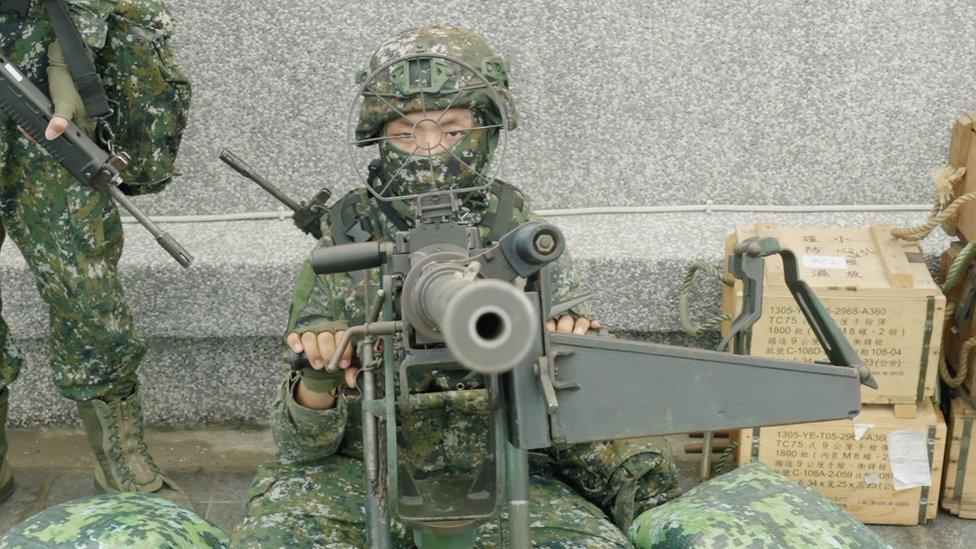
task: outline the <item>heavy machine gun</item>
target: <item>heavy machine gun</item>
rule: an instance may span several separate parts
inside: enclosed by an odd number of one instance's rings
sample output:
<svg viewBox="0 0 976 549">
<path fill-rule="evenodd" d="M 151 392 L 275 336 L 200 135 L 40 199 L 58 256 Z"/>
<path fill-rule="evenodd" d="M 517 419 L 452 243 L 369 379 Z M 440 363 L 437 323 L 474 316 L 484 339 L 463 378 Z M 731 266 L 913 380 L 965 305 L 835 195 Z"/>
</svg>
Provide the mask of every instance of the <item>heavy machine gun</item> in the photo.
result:
<svg viewBox="0 0 976 549">
<path fill-rule="evenodd" d="M 876 386 L 870 373 L 807 284 L 800 279 L 795 256 L 771 238 L 751 239 L 740 244 L 729 259 L 730 272 L 744 284 L 744 308 L 718 352 L 604 337 L 549 333 L 544 322 L 580 302 L 552 303 L 547 269 L 565 250 L 564 234 L 551 223 L 525 222 L 495 242 L 484 241 L 478 228 L 459 221 L 457 194 L 432 194 L 414 198 L 415 225 L 388 241 L 345 244 L 316 250 L 308 260 L 318 275 L 380 269 L 380 288 L 365 287 L 366 323 L 346 329 L 328 366 L 316 371 L 301 354 L 291 356 L 292 367 L 311 379 L 342 377 L 338 363 L 348 345 L 357 345 L 360 362 L 368 539 L 371 547 L 390 547 L 390 521 L 393 515 L 413 529 L 419 547 L 470 547 L 477 526 L 495 516 L 506 496 L 513 547 L 528 547 L 528 452 L 556 445 L 667 434 L 831 420 L 856 416 L 860 409 L 860 384 Z M 406 441 L 398 423 L 404 412 L 429 395 L 411 393 L 408 380 L 413 373 L 467 369 L 485 375 L 484 399 L 491 419 L 484 461 L 461 478 L 425 476 L 399 457 Z M 831 362 L 831 366 L 744 356 L 751 327 L 760 318 L 764 259 L 772 254 L 783 257 L 785 281 Z M 262 189 L 272 187 L 232 154 L 223 153 L 222 158 L 250 179 L 262 179 Z M 735 354 L 722 352 L 731 341 Z M 303 218 L 303 228 L 315 224 Z M 326 211 L 316 204 L 318 216 Z"/>
<path fill-rule="evenodd" d="M 305 370 L 309 376 L 339 375 L 338 361 L 346 346 L 357 342 L 363 368 L 361 383 L 368 533 L 371 547 L 389 547 L 391 515 L 412 527 L 419 547 L 468 546 L 478 525 L 496 515 L 503 493 L 507 498 L 512 547 L 528 547 L 528 451 L 557 445 L 678 433 L 851 418 L 860 411 L 860 383 L 873 384 L 872 377 L 807 285 L 788 267 L 785 272 L 791 289 L 833 365 L 807 364 L 611 338 L 548 333 L 544 321 L 564 306 L 552 303 L 546 269 L 564 251 L 564 237 L 555 225 L 525 222 L 496 242 L 483 242 L 477 229 L 453 219 L 450 201 L 421 196 L 415 210 L 421 213 L 414 228 L 397 233 L 393 241 L 347 244 L 316 250 L 309 259 L 315 273 L 328 274 L 379 268 L 383 285 L 367 298 L 372 305 L 365 324 L 347 329 L 325 371 Z M 492 421 L 486 459 L 465 478 L 426 478 L 401 459 L 400 450 L 410 442 L 398 437 L 398 420 L 420 395 L 411 394 L 406 380 L 414 372 L 463 368 L 484 374 Z M 732 258 L 732 272 L 746 283 L 746 306 L 731 335 L 739 347 L 758 316 L 763 258 L 778 252 L 789 266 L 791 254 L 767 238 L 743 243 Z"/>
<path fill-rule="evenodd" d="M 499 237 L 486 237 L 472 221 L 460 196 L 490 189 L 505 147 L 509 117 L 493 83 L 468 62 L 439 53 L 419 52 L 390 60 L 363 77 L 350 116 L 350 159 L 358 178 L 369 162 L 376 141 L 402 137 L 356 135 L 358 113 L 387 108 L 405 118 L 400 100 L 438 94 L 449 110 L 464 93 L 486 93 L 497 117 L 493 124 L 454 132 L 491 131 L 496 142 L 493 160 L 478 170 L 456 155 L 457 166 L 478 176 L 483 184 L 391 196 L 390 186 L 408 165 L 430 166 L 441 149 L 455 156 L 449 145 L 418 139 L 418 127 L 442 132 L 439 116 L 422 107 L 422 119 L 414 122 L 414 150 L 385 181 L 370 170 L 366 185 L 381 212 L 397 200 L 414 218 L 389 239 L 360 241 L 317 249 L 308 260 L 318 275 L 378 270 L 380 285 L 371 289 L 368 275 L 364 279 L 365 323 L 345 330 L 329 363 L 321 370 L 312 369 L 304 356 L 291 356 L 292 366 L 308 379 L 341 378 L 339 362 L 349 345 L 356 345 L 359 358 L 367 538 L 371 547 L 390 548 L 392 517 L 411 528 L 419 548 L 472 547 L 477 526 L 497 516 L 504 501 L 507 506 L 511 547 L 529 548 L 528 451 L 585 442 L 851 418 L 860 412 L 860 384 L 875 385 L 872 377 L 808 286 L 799 279 L 794 256 L 771 239 L 742 242 L 731 259 L 730 271 L 745 283 L 745 308 L 729 335 L 737 352 L 744 352 L 750 328 L 760 313 L 764 257 L 777 253 L 784 258 L 786 281 L 832 364 L 801 363 L 604 337 L 548 333 L 545 320 L 569 309 L 584 297 L 554 304 L 549 273 L 566 246 L 559 228 L 547 222 L 525 222 Z M 483 449 L 483 457 L 442 473 L 412 462 L 412 446 L 405 418 L 425 403 L 473 392 L 470 402 L 480 403 L 489 422 L 486 439 L 473 445 Z M 432 393 L 412 391 L 411 377 L 450 371 L 477 372 L 481 388 Z M 223 159 L 267 190 L 271 185 L 256 178 L 228 154 Z M 452 77 L 463 81 L 453 92 L 443 87 Z M 300 204 L 269 191 L 295 211 Z"/>
</svg>

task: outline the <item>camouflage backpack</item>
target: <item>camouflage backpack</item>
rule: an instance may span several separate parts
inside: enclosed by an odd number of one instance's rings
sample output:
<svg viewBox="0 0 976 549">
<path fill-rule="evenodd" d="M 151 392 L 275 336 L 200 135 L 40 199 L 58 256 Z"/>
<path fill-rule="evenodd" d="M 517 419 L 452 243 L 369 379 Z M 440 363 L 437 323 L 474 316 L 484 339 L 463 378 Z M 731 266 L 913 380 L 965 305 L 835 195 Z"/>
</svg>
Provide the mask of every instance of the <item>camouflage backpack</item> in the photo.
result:
<svg viewBox="0 0 976 549">
<path fill-rule="evenodd" d="M 116 135 L 116 146 L 129 154 L 132 160 L 122 175 L 127 183 L 121 190 L 133 195 L 159 192 L 178 174 L 174 165 L 188 117 L 191 94 L 190 82 L 175 62 L 169 43 L 173 28 L 173 20 L 165 5 L 160 0 L 120 0 L 109 17 L 106 45 L 97 52 L 96 60 L 108 98 L 117 104 L 117 115 L 112 125 Z"/>
<path fill-rule="evenodd" d="M 190 510 L 152 494 L 130 493 L 112 493 L 85 498 L 51 507 L 17 525 L 0 539 L 0 548 L 29 547 L 78 547 L 107 549 L 111 548 L 164 547 L 172 549 L 207 548 L 212 549 L 229 547 L 229 539 L 225 533 Z"/>
</svg>

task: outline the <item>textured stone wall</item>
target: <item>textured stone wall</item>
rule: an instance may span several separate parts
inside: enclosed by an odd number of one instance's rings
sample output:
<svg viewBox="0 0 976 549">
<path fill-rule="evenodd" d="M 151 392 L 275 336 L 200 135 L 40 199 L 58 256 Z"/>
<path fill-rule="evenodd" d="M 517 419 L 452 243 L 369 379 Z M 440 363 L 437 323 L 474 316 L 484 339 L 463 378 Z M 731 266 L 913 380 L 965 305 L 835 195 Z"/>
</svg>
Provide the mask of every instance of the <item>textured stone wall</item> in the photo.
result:
<svg viewBox="0 0 976 549">
<path fill-rule="evenodd" d="M 215 160 L 221 145 L 230 146 L 295 195 L 307 196 L 323 184 L 343 191 L 353 184 L 345 158 L 345 125 L 356 73 L 382 38 L 421 23 L 470 25 L 484 35 L 512 65 L 512 84 L 525 122 L 514 134 L 503 174 L 527 189 L 541 207 L 706 203 L 760 203 L 767 204 L 928 202 L 927 172 L 944 161 L 951 119 L 976 105 L 976 4 L 962 0 L 871 0 L 837 3 L 779 0 L 698 3 L 673 0 L 596 2 L 515 0 L 442 2 L 311 0 L 276 1 L 170 0 L 180 28 L 174 40 L 178 56 L 195 83 L 196 100 L 183 157 L 184 180 L 160 199 L 143 200 L 154 212 L 175 214 L 274 209 L 276 203 Z"/>
</svg>

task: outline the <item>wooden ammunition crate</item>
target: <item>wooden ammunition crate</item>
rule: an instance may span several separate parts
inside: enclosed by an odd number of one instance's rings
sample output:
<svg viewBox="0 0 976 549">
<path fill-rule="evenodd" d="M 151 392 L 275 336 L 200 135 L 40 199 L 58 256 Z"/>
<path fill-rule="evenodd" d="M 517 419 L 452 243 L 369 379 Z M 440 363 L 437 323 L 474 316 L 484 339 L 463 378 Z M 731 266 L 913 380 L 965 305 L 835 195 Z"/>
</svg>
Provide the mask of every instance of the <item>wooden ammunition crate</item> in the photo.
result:
<svg viewBox="0 0 976 549">
<path fill-rule="evenodd" d="M 948 420 L 949 441 L 946 448 L 944 488 L 941 505 L 949 512 L 960 517 L 969 519 L 976 518 L 976 449 L 973 445 L 973 429 L 976 418 L 976 409 L 969 394 L 962 392 L 950 403 L 950 414 Z"/>
<path fill-rule="evenodd" d="M 773 223 L 762 223 L 755 226 L 741 227 L 727 238 L 727 253 L 739 242 L 753 236 L 776 237 L 781 245 L 792 250 L 798 257 L 800 276 L 808 283 L 841 328 L 857 353 L 870 367 L 879 386 L 878 390 L 862 387 L 862 402 L 874 404 L 895 404 L 898 417 L 914 417 L 916 403 L 934 395 L 946 300 L 932 279 L 918 245 L 893 239 L 888 226 L 876 225 L 866 228 L 803 228 L 781 227 Z M 752 329 L 749 351 L 750 355 L 810 362 L 826 360 L 826 356 L 785 285 L 781 258 L 774 256 L 766 259 L 762 316 Z M 735 316 L 741 311 L 742 287 L 738 282 L 734 288 L 725 288 L 722 310 Z M 722 333 L 727 333 L 731 323 L 725 322 Z"/>
<path fill-rule="evenodd" d="M 962 179 L 955 184 L 954 196 L 958 197 L 969 192 L 976 191 L 976 139 L 973 139 L 974 127 L 976 120 L 976 111 L 970 111 L 955 120 L 951 135 L 949 151 L 949 165 L 956 168 L 965 167 L 966 172 Z M 961 236 L 968 241 L 976 238 L 976 203 L 969 203 L 960 208 L 956 218 L 946 222 L 944 228 L 948 234 Z"/>
<path fill-rule="evenodd" d="M 865 406 L 856 419 L 762 428 L 757 436 L 752 429 L 739 432 L 738 461 L 740 466 L 756 459 L 798 483 L 811 487 L 843 507 L 858 520 L 871 524 L 918 525 L 936 517 L 945 446 L 946 428 L 941 413 L 927 400 L 920 404 L 917 418 L 895 418 L 891 406 Z M 899 490 L 895 488 L 890 453 L 901 458 L 914 458 L 923 475 L 927 459 L 930 486 L 918 486 Z M 915 444 L 906 444 L 903 437 L 910 437 Z M 898 446 L 889 446 L 893 436 Z"/>
<path fill-rule="evenodd" d="M 976 277 L 973 266 L 969 267 L 958 283 L 947 295 L 947 299 L 956 303 L 953 318 L 949 319 L 948 328 L 944 333 L 943 352 L 950 371 L 954 374 L 960 359 L 960 352 L 962 343 L 976 334 L 976 309 L 974 299 L 976 295 Z M 944 281 L 949 267 L 964 246 L 963 242 L 953 242 L 947 250 L 940 256 L 941 270 L 941 277 Z M 970 356 L 970 365 L 964 384 L 970 395 L 976 394 L 976 357 Z M 976 351 L 971 351 L 971 355 L 976 355 Z"/>
</svg>

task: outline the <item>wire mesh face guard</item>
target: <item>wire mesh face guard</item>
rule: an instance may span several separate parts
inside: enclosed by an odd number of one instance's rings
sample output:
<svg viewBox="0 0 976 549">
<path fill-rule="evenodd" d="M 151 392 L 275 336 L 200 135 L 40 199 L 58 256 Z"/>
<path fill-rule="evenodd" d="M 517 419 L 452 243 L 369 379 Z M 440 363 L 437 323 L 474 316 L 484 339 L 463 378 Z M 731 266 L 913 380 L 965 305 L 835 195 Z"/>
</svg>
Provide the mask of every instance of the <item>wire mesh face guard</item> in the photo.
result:
<svg viewBox="0 0 976 549">
<path fill-rule="evenodd" d="M 436 195 L 454 196 L 486 190 L 493 183 L 502 164 L 507 146 L 509 124 L 508 113 L 493 83 L 472 66 L 464 61 L 448 55 L 424 52 L 400 57 L 384 63 L 366 77 L 359 87 L 349 113 L 347 127 L 349 160 L 355 177 L 362 181 L 369 178 L 369 164 L 376 156 L 375 151 L 370 145 L 384 143 L 391 146 L 394 140 L 407 140 L 412 150 L 399 149 L 399 167 L 386 175 L 382 186 L 378 189 L 367 183 L 367 188 L 373 196 L 382 201 L 408 201 Z M 471 108 L 461 97 L 476 91 L 483 91 L 497 120 L 472 115 L 472 127 L 459 131 L 452 129 L 450 133 L 463 133 L 460 143 L 473 132 L 496 132 L 497 138 L 489 159 L 483 166 L 473 166 L 450 146 L 422 141 L 416 131 L 422 128 L 426 133 L 439 132 L 443 140 L 444 129 L 441 125 L 444 114 L 453 108 Z M 456 162 L 477 179 L 477 184 L 460 188 L 445 188 L 411 194 L 388 196 L 385 192 L 403 180 L 405 169 L 414 164 L 428 164 L 434 171 L 435 151 L 445 151 L 451 161 Z M 357 135 L 361 111 L 368 100 L 379 101 L 395 115 L 408 120 L 407 114 L 421 113 L 421 118 L 413 123 L 410 137 L 378 135 L 367 137 Z M 404 102 L 419 100 L 420 109 L 402 109 Z M 392 92 L 379 91 L 377 83 L 392 83 Z M 449 79 L 452 74 L 457 81 L 457 85 L 444 90 Z M 428 117 L 428 106 L 435 103 L 439 106 L 433 110 Z"/>
</svg>

